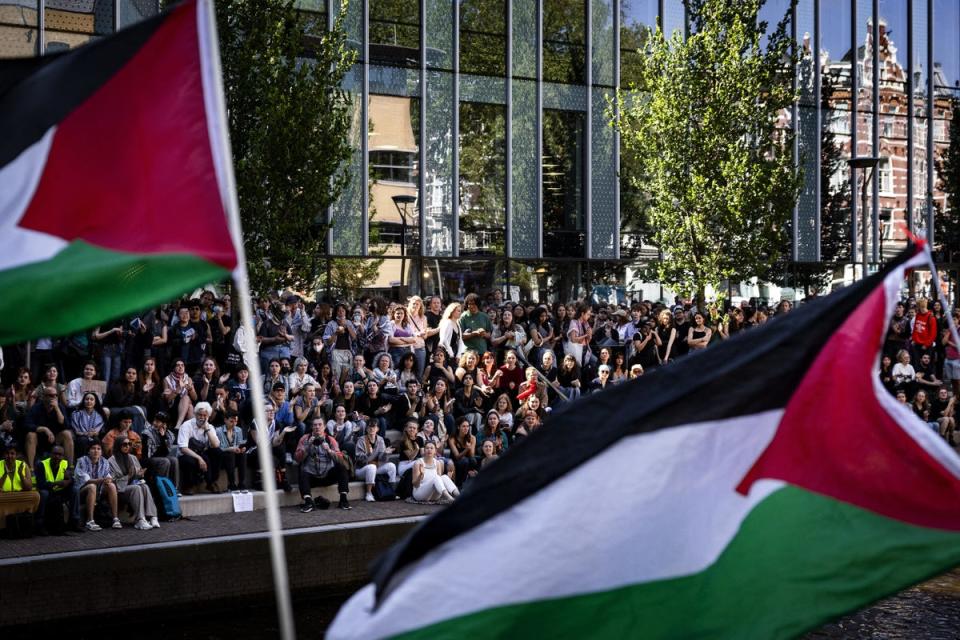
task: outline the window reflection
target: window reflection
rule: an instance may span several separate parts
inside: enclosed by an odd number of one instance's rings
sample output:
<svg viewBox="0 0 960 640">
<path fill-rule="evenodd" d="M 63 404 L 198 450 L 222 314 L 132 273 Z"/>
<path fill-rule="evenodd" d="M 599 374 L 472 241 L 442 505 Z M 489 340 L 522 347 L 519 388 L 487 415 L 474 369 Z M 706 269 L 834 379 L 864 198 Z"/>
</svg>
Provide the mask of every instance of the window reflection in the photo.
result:
<svg viewBox="0 0 960 640">
<path fill-rule="evenodd" d="M 628 86 L 636 81 L 638 58 L 641 54 L 637 51 L 643 48 L 649 36 L 649 31 L 656 28 L 657 22 L 658 0 L 622 0 L 620 7 L 620 37 L 621 59 L 621 86 Z"/>
<path fill-rule="evenodd" d="M 585 0 L 543 0 L 543 76 L 545 81 L 568 83 L 585 83 L 586 49 L 585 31 L 586 23 Z"/>
<path fill-rule="evenodd" d="M 369 211 L 370 231 L 369 242 L 371 250 L 386 257 L 400 257 L 397 274 L 404 273 L 403 284 L 407 284 L 406 272 L 409 268 L 407 257 L 419 255 L 419 207 L 417 184 L 419 173 L 419 100 L 407 97 L 371 95 L 369 101 L 369 121 L 368 128 L 370 177 L 369 184 L 370 202 Z"/>
<path fill-rule="evenodd" d="M 26 6 L 17 0 L 0 0 L 0 58 L 19 57 L 29 57 L 37 54 L 38 40 L 37 17 L 36 2 L 31 6 Z"/>
<path fill-rule="evenodd" d="M 505 0 L 460 0 L 460 73 L 500 76 L 506 76 L 506 11 Z"/>
<path fill-rule="evenodd" d="M 419 65 L 420 49 L 420 0 L 369 0 L 369 54 L 371 63 L 404 66 L 415 66 Z"/>
<path fill-rule="evenodd" d="M 460 249 L 461 255 L 503 255 L 504 247 L 506 155 L 505 150 L 505 107 L 498 105 L 462 102 L 460 106 L 460 168 L 459 181 Z"/>
<path fill-rule="evenodd" d="M 543 115 L 542 199 L 543 205 L 543 250 L 546 257 L 580 257 L 584 255 L 583 211 L 584 143 L 585 115 L 579 112 L 544 110 Z"/>
<path fill-rule="evenodd" d="M 93 2 L 81 0 L 46 0 L 44 14 L 46 53 L 53 53 L 77 47 L 101 35 L 112 33 L 114 24 L 114 2 Z"/>
</svg>

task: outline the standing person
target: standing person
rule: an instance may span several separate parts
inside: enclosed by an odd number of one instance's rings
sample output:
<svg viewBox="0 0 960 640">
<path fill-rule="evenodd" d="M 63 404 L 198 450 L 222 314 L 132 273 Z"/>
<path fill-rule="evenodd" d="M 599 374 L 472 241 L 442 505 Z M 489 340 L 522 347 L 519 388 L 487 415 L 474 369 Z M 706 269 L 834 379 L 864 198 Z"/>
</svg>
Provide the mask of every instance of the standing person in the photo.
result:
<svg viewBox="0 0 960 640">
<path fill-rule="evenodd" d="M 356 351 L 357 329 L 351 321 L 347 319 L 347 306 L 342 303 L 338 303 L 335 308 L 335 317 L 324 327 L 323 340 L 324 344 L 330 354 L 330 362 L 332 369 L 333 377 L 338 380 L 342 379 L 343 371 L 349 368 Z"/>
<path fill-rule="evenodd" d="M 79 500 L 85 504 L 87 521 L 85 527 L 89 531 L 99 531 L 103 529 L 95 522 L 94 515 L 97 502 L 103 497 L 107 498 L 112 517 L 112 528 L 121 530 L 122 526 L 118 516 L 118 498 L 117 489 L 114 485 L 109 463 L 102 456 L 101 445 L 97 442 L 93 442 L 90 447 L 87 455 L 80 458 L 77 462 L 75 474 L 76 481 L 79 486 Z"/>
<path fill-rule="evenodd" d="M 428 327 L 425 336 L 425 345 L 428 353 L 434 353 L 440 340 L 440 325 L 444 312 L 442 301 L 439 296 L 432 296 L 429 300 L 425 314 Z"/>
<path fill-rule="evenodd" d="M 257 330 L 260 348 L 259 356 L 262 370 L 267 372 L 271 360 L 275 359 L 279 361 L 282 357 L 289 357 L 289 345 L 293 338 L 291 330 L 285 319 L 285 311 L 277 301 L 269 306 L 260 325 Z"/>
<path fill-rule="evenodd" d="M 585 354 L 594 334 L 591 326 L 592 308 L 584 302 L 579 302 L 576 308 L 576 316 L 570 321 L 566 334 L 565 353 L 574 357 L 578 365 L 582 367 L 585 362 Z"/>
<path fill-rule="evenodd" d="M 366 426 L 366 434 L 356 444 L 356 477 L 365 483 L 366 492 L 365 500 L 369 502 L 376 501 L 372 492 L 376 475 L 387 475 L 388 481 L 393 485 L 396 481 L 396 467 L 394 463 L 388 461 L 388 456 L 394 452 L 393 447 L 387 448 L 384 441 L 378 433 L 379 427 L 377 421 L 370 420 Z"/>
<path fill-rule="evenodd" d="M 306 513 L 310 512 L 317 506 L 322 509 L 329 508 L 329 501 L 322 497 L 312 498 L 312 486 L 327 486 L 337 483 L 339 497 L 339 508 L 346 510 L 351 509 L 348 499 L 349 487 L 349 479 L 342 453 L 335 438 L 325 432 L 322 418 L 314 418 L 310 425 L 310 432 L 301 437 L 297 445 L 295 457 L 299 465 L 299 490 L 302 496 L 301 512 Z"/>
<path fill-rule="evenodd" d="M 893 359 L 899 350 L 908 346 L 911 335 L 910 321 L 906 314 L 906 309 L 903 302 L 898 302 L 895 307 L 894 316 L 892 317 L 886 333 L 884 344 L 884 353 Z"/>
<path fill-rule="evenodd" d="M 946 327 L 943 333 L 943 342 L 945 346 L 943 374 L 944 382 L 951 385 L 952 392 L 954 397 L 960 396 L 960 347 L 954 343 L 950 329 Z M 955 314 L 955 320 L 960 325 L 960 318 Z"/>
<path fill-rule="evenodd" d="M 177 442 L 181 475 L 182 491 L 183 495 L 191 495 L 194 487 L 203 480 L 209 493 L 221 493 L 216 481 L 219 475 L 221 457 L 220 452 L 220 444 L 215 430 L 208 420 L 213 409 L 209 403 L 202 402 L 197 405 L 194 418 L 183 423 L 179 429 Z"/>
<path fill-rule="evenodd" d="M 375 358 L 379 354 L 388 350 L 388 340 L 390 320 L 389 313 L 389 306 L 383 298 L 375 298 L 370 301 L 370 311 L 369 316 L 363 325 L 364 329 L 362 339 L 363 353 L 367 362 L 373 369 L 376 364 Z M 357 325 L 363 310 L 357 309 L 355 313 L 354 325 Z"/>
<path fill-rule="evenodd" d="M 935 356 L 934 349 L 937 334 L 937 321 L 932 312 L 928 310 L 928 301 L 924 298 L 917 300 L 917 311 L 913 321 L 913 329 L 911 334 L 912 352 L 912 361 L 919 363 L 923 354 L 929 353 L 932 360 Z"/>
<path fill-rule="evenodd" d="M 660 364 L 667 364 L 674 358 L 675 354 L 674 348 L 677 337 L 677 332 L 673 324 L 673 316 L 668 309 L 662 309 L 657 317 L 657 325 L 655 330 L 659 340 L 657 348 L 657 359 Z"/>
<path fill-rule="evenodd" d="M 135 521 L 134 528 L 140 530 L 147 530 L 160 527 L 156 506 L 148 486 L 144 479 L 145 471 L 140 465 L 136 457 L 130 453 L 131 443 L 129 439 L 121 437 L 117 439 L 114 453 L 108 461 L 118 495 L 123 497 L 134 517 Z"/>
<path fill-rule="evenodd" d="M 92 333 L 92 339 L 101 345 L 101 370 L 103 374 L 103 379 L 109 384 L 114 382 L 120 377 L 124 343 L 125 337 L 124 324 L 121 319 L 108 326 L 97 326 Z"/>
<path fill-rule="evenodd" d="M 286 306 L 285 319 L 286 324 L 290 329 L 289 356 L 296 358 L 304 356 L 304 338 L 309 332 L 310 324 L 299 296 L 291 294 L 284 301 Z"/>
<path fill-rule="evenodd" d="M 449 360 L 454 361 L 459 358 L 466 348 L 463 339 L 463 330 L 460 322 L 462 311 L 462 306 L 458 303 L 451 303 L 444 311 L 439 326 L 439 332 L 438 349 L 443 349 L 446 353 Z"/>
<path fill-rule="evenodd" d="M 404 355 L 409 354 L 413 355 L 416 362 L 416 351 L 424 349 L 424 340 L 415 334 L 416 330 L 409 318 L 407 308 L 402 306 L 398 306 L 394 309 L 392 319 L 387 328 L 387 340 L 394 369 L 400 369 L 400 362 Z"/>
<path fill-rule="evenodd" d="M 408 300 L 407 315 L 414 336 L 420 339 L 419 346 L 414 348 L 415 368 L 418 378 L 422 377 L 426 364 L 427 347 L 429 338 L 437 333 L 439 328 L 431 329 L 428 318 L 425 313 L 423 301 L 419 296 L 413 296 Z M 437 325 L 439 327 L 439 317 Z"/>
<path fill-rule="evenodd" d="M 688 329 L 686 341 L 690 350 L 701 350 L 706 348 L 709 344 L 712 335 L 712 331 L 709 327 L 705 325 L 705 318 L 702 313 L 698 312 L 694 314 L 694 324 Z"/>
<path fill-rule="evenodd" d="M 465 348 L 474 350 L 477 354 L 486 352 L 490 347 L 489 342 L 493 329 L 490 317 L 479 309 L 479 298 L 477 294 L 471 293 L 466 296 L 464 300 L 465 311 L 459 319 L 462 330 L 462 337 Z"/>
<path fill-rule="evenodd" d="M 689 352 L 689 346 L 686 340 L 689 329 L 691 325 L 685 312 L 682 306 L 678 305 L 673 308 L 673 317 L 677 338 L 675 345 L 675 356 L 670 359 L 680 358 Z"/>
<path fill-rule="evenodd" d="M 426 442 L 423 447 L 423 456 L 414 463 L 413 470 L 413 498 L 419 501 L 434 501 L 438 500 L 443 504 L 451 504 L 459 494 L 459 490 L 453 481 L 443 471 L 442 465 L 436 460 L 437 446 L 432 442 Z"/>
</svg>

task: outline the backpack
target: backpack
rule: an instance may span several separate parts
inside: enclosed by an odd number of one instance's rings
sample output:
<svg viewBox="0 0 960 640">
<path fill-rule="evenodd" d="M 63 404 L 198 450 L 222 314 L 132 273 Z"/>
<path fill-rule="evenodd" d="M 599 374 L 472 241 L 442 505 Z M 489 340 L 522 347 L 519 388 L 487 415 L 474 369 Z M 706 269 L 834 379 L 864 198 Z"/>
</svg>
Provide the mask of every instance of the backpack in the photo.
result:
<svg viewBox="0 0 960 640">
<path fill-rule="evenodd" d="M 176 489 L 172 481 L 165 476 L 156 476 L 154 488 L 155 490 L 155 501 L 160 517 L 165 520 L 174 520 L 182 518 L 182 514 Z"/>
<path fill-rule="evenodd" d="M 397 499 L 397 494 L 393 487 L 387 478 L 379 475 L 376 478 L 372 493 L 377 501 L 393 501 Z"/>
</svg>

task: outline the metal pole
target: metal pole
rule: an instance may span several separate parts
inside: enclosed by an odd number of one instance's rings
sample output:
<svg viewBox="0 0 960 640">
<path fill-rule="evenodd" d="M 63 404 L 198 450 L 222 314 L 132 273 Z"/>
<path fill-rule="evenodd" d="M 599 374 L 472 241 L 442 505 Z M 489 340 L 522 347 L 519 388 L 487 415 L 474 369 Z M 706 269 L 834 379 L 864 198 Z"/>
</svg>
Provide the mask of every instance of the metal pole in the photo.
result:
<svg viewBox="0 0 960 640">
<path fill-rule="evenodd" d="M 858 157 L 858 103 L 859 81 L 857 70 L 858 47 L 857 42 L 857 0 L 850 0 L 851 18 L 850 48 L 851 54 L 851 89 L 850 120 L 851 146 L 850 153 L 852 159 Z M 851 261 L 854 265 L 859 261 L 857 253 L 858 245 L 858 202 L 854 195 L 856 187 L 856 170 L 851 166 L 850 178 L 851 192 L 851 225 L 850 229 L 851 247 Z"/>
<path fill-rule="evenodd" d="M 815 253 L 815 261 L 819 263 L 822 259 L 821 234 L 821 197 L 822 199 L 820 174 L 822 147 L 822 83 L 820 59 L 820 8 L 821 0 L 814 0 L 814 29 L 812 59 L 814 67 L 815 123 L 815 159 L 817 170 L 817 174 L 814 184 L 815 204 L 814 231 Z"/>
<path fill-rule="evenodd" d="M 879 139 L 879 115 L 880 111 L 879 82 L 880 77 L 879 68 L 879 23 L 880 17 L 879 0 L 873 0 L 872 59 L 872 104 L 873 108 L 872 121 L 872 156 L 879 157 L 880 144 Z M 879 254 L 878 240 L 880 235 L 879 214 L 879 181 L 876 174 L 877 169 L 875 167 L 872 189 L 871 223 L 872 235 L 871 255 L 873 263 L 879 263 L 881 258 Z"/>
<path fill-rule="evenodd" d="M 913 39 L 913 0 L 907 0 L 907 79 L 906 83 L 907 99 L 907 196 L 906 219 L 907 229 L 910 234 L 914 233 L 914 186 L 913 182 L 914 168 L 914 89 L 913 78 L 914 74 Z M 913 278 L 910 277 L 910 292 L 913 293 Z"/>
</svg>

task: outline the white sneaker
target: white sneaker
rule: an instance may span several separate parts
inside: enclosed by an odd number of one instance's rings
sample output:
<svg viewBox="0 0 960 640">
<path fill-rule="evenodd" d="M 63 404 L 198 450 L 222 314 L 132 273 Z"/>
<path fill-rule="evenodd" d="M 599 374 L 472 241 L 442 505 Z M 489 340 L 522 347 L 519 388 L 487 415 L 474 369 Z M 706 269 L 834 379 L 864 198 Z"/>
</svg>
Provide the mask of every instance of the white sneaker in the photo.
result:
<svg viewBox="0 0 960 640">
<path fill-rule="evenodd" d="M 97 524 L 94 520 L 89 520 L 85 525 L 86 530 L 91 531 L 101 531 L 102 527 Z"/>
<path fill-rule="evenodd" d="M 112 526 L 113 529 L 122 529 L 122 524 L 119 518 L 114 518 L 111 526 Z"/>
<path fill-rule="evenodd" d="M 151 525 L 144 519 L 140 519 L 135 523 L 134 528 L 138 530 L 148 530 L 152 529 Z"/>
<path fill-rule="evenodd" d="M 371 492 L 367 492 L 365 498 L 366 502 L 373 502 L 376 500 Z"/>
<path fill-rule="evenodd" d="M 152 529 L 153 528 L 160 528 L 160 524 L 157 517 L 156 516 L 151 518 L 150 517 L 149 523 Z"/>
</svg>

